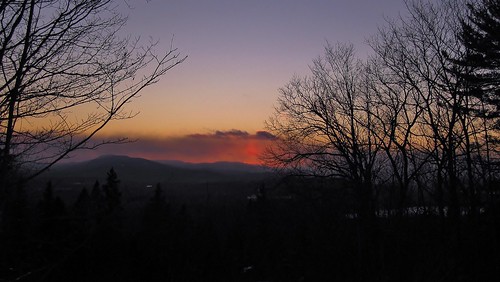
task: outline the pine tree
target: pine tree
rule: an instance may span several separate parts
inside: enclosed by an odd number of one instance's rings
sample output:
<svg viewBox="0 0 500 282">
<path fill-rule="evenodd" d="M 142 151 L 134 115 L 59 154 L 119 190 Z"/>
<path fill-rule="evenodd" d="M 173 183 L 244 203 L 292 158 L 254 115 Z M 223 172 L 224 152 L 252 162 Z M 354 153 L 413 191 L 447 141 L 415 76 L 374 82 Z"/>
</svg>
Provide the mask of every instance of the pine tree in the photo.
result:
<svg viewBox="0 0 500 282">
<path fill-rule="evenodd" d="M 85 186 L 81 191 L 77 199 L 74 204 L 72 211 L 73 215 L 73 237 L 77 242 L 81 242 L 86 239 L 89 233 L 92 229 L 93 218 L 92 209 L 92 203 L 90 195 L 87 188 Z"/>
<path fill-rule="evenodd" d="M 160 184 L 158 183 L 155 189 L 154 194 L 149 203 L 146 205 L 145 210 L 144 219 L 143 217 L 144 225 L 148 228 L 163 228 L 168 220 L 169 214 L 169 207 L 167 203 L 162 189 Z"/>
<path fill-rule="evenodd" d="M 3 237 L 2 242 L 8 245 L 9 240 L 18 241 L 20 242 L 24 240 L 29 236 L 28 231 L 30 227 L 31 220 L 29 212 L 27 196 L 24 186 L 20 185 L 19 184 L 10 196 L 6 200 L 2 211 L 0 223 L 0 235 Z"/>
<path fill-rule="evenodd" d="M 65 204 L 59 196 L 55 196 L 53 190 L 53 186 L 50 180 L 47 184 L 45 189 L 43 193 L 43 196 L 39 204 L 40 209 L 42 218 L 53 221 L 55 219 L 66 215 L 67 212 Z"/>
<path fill-rule="evenodd" d="M 4 280 L 15 280 L 12 276 L 19 277 L 23 274 L 17 268 L 22 265 L 28 265 L 33 262 L 33 249 L 37 246 L 33 243 L 32 230 L 32 217 L 29 211 L 28 198 L 23 185 L 19 184 L 12 192 L 12 194 L 7 194 L 8 198 L 4 200 L 4 204 L 0 213 L 0 274 Z M 7 278 L 7 267 L 11 268 L 11 279 Z"/>
<path fill-rule="evenodd" d="M 54 197 L 53 193 L 53 189 L 51 181 L 49 181 L 46 186 L 44 191 L 42 199 L 39 204 L 40 209 L 42 217 L 45 218 L 50 218 L 52 217 L 54 212 L 53 209 Z"/>
<path fill-rule="evenodd" d="M 80 225 L 85 226 L 86 223 L 90 221 L 91 217 L 92 207 L 91 197 L 87 189 L 87 188 L 84 187 L 81 191 L 75 203 L 73 208 L 73 212 L 75 216 L 76 221 L 80 223 Z"/>
<path fill-rule="evenodd" d="M 38 230 L 39 232 L 36 237 L 39 239 L 39 248 L 42 253 L 50 253 L 50 260 L 55 259 L 60 255 L 62 255 L 66 246 L 68 237 L 69 225 L 66 207 L 64 203 L 60 197 L 54 195 L 52 183 L 49 181 L 46 186 L 42 198 L 39 203 L 40 219 Z"/>
<path fill-rule="evenodd" d="M 151 204 L 155 207 L 159 208 L 159 209 L 163 208 L 166 204 L 165 197 L 162 189 L 160 183 L 157 183 L 154 194 L 153 198 L 151 200 Z"/>
<path fill-rule="evenodd" d="M 103 215 L 104 207 L 104 201 L 99 181 L 96 180 L 90 194 L 90 214 L 91 218 L 97 222 L 99 222 L 101 219 Z"/>
<path fill-rule="evenodd" d="M 74 208 L 76 213 L 80 216 L 82 216 L 87 217 L 90 211 L 90 207 L 91 201 L 90 195 L 87 189 L 84 187 L 81 191 L 75 203 L 75 204 Z"/>
<path fill-rule="evenodd" d="M 470 13 L 468 22 L 464 21 L 462 25 L 461 41 L 466 49 L 466 56 L 458 63 L 469 68 L 469 72 L 464 75 L 469 85 L 469 95 L 475 96 L 493 107 L 489 112 L 489 117 L 497 117 L 500 113 L 500 0 L 484 0 L 478 5 L 468 4 Z"/>
<path fill-rule="evenodd" d="M 172 234 L 170 229 L 171 225 L 169 214 L 169 208 L 160 184 L 158 183 L 152 197 L 145 207 L 143 216 L 141 229 L 138 234 L 137 245 L 138 254 L 142 261 L 146 261 L 148 263 L 141 265 L 144 280 L 156 280 L 160 281 L 169 280 L 170 271 L 165 269 L 166 265 L 171 267 L 171 261 L 172 257 L 171 248 Z"/>
<path fill-rule="evenodd" d="M 103 187 L 104 196 L 105 198 L 106 212 L 111 213 L 116 210 L 121 208 L 121 193 L 119 190 L 119 184 L 120 182 L 116 173 L 112 167 L 107 174 L 107 180 Z"/>
<path fill-rule="evenodd" d="M 100 184 L 99 181 L 96 180 L 94 184 L 93 188 L 91 192 L 91 198 L 92 200 L 101 199 L 102 195 L 101 194 Z"/>
</svg>

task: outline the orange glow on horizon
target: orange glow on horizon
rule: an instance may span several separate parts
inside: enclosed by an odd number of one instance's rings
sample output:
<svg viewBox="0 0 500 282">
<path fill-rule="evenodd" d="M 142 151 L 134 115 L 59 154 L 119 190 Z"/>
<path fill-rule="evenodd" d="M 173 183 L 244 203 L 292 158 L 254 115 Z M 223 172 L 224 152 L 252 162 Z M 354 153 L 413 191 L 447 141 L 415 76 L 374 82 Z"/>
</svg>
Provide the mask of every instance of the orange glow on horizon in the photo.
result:
<svg viewBox="0 0 500 282">
<path fill-rule="evenodd" d="M 264 150 L 265 149 L 258 146 L 260 145 L 253 141 L 249 141 L 246 145 L 244 150 L 244 154 L 250 159 L 254 160 L 258 160 L 260 155 L 263 153 Z"/>
<path fill-rule="evenodd" d="M 101 155 L 124 155 L 152 160 L 176 160 L 194 163 L 207 163 L 223 161 L 230 162 L 239 162 L 257 165 L 262 164 L 261 159 L 262 155 L 268 147 L 272 145 L 276 138 L 271 133 L 264 131 L 258 131 L 252 134 L 245 131 L 237 130 L 233 129 L 228 131 L 217 131 L 206 134 L 195 134 L 173 137 L 161 137 L 141 136 L 134 142 L 116 145 L 109 145 L 101 147 L 93 151 L 86 151 L 85 156 L 81 155 L 76 155 L 76 159 L 89 159 L 97 157 Z M 100 135 L 102 139 L 113 139 L 113 136 Z"/>
</svg>

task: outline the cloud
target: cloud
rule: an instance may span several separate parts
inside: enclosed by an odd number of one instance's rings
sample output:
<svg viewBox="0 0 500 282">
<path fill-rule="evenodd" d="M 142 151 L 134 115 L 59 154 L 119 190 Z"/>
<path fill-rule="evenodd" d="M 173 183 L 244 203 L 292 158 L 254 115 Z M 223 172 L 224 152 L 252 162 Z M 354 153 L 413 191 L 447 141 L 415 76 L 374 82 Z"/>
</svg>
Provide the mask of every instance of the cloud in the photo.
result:
<svg viewBox="0 0 500 282">
<path fill-rule="evenodd" d="M 241 138 L 246 138 L 250 136 L 248 132 L 234 129 L 233 130 L 227 131 L 216 131 L 214 135 L 217 137 L 222 138 L 232 137 Z"/>
<path fill-rule="evenodd" d="M 270 140 L 277 140 L 277 137 L 274 135 L 266 131 L 257 131 L 255 136 L 259 139 Z"/>
<path fill-rule="evenodd" d="M 244 162 L 255 164 L 260 163 L 260 157 L 265 150 L 276 140 L 276 137 L 270 133 L 265 131 L 257 131 L 254 135 L 245 131 L 234 129 L 227 131 L 216 131 L 206 134 L 192 134 L 183 136 L 159 138 L 149 137 L 141 137 L 137 141 L 125 144 L 104 146 L 88 154 L 86 158 L 92 158 L 101 155 L 107 154 L 126 155 L 134 157 L 140 157 L 155 160 L 178 160 L 190 162 L 203 162 L 226 161 Z M 80 160 L 82 156 L 78 155 Z"/>
<path fill-rule="evenodd" d="M 227 138 L 254 139 L 260 139 L 275 140 L 276 138 L 274 135 L 266 131 L 257 131 L 254 135 L 250 134 L 246 131 L 245 131 L 234 129 L 226 131 L 215 131 L 214 133 L 208 134 L 196 134 L 188 135 L 188 137 L 199 138 L 216 138 L 220 139 Z"/>
</svg>

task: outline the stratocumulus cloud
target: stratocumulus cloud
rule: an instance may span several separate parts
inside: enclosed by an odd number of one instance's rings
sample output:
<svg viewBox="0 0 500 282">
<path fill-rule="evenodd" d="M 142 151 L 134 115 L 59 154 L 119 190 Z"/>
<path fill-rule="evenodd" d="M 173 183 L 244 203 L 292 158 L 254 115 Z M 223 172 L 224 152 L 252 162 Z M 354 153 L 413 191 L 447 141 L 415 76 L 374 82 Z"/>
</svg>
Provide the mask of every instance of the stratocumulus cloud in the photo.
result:
<svg viewBox="0 0 500 282">
<path fill-rule="evenodd" d="M 255 135 L 258 139 L 269 140 L 276 140 L 277 138 L 276 136 L 266 131 L 257 131 Z"/>
<path fill-rule="evenodd" d="M 252 135 L 246 131 L 233 129 L 228 131 L 215 131 L 210 133 L 200 134 L 192 134 L 183 136 L 159 138 L 149 137 L 141 137 L 134 142 L 117 145 L 108 145 L 91 152 L 86 152 L 86 158 L 91 158 L 106 154 L 126 155 L 134 157 L 140 157 L 155 160 L 179 160 L 189 162 L 202 162 L 229 161 L 242 162 L 256 164 L 260 163 L 260 157 L 267 147 L 269 147 L 277 138 L 270 133 L 265 131 L 258 131 Z"/>
</svg>

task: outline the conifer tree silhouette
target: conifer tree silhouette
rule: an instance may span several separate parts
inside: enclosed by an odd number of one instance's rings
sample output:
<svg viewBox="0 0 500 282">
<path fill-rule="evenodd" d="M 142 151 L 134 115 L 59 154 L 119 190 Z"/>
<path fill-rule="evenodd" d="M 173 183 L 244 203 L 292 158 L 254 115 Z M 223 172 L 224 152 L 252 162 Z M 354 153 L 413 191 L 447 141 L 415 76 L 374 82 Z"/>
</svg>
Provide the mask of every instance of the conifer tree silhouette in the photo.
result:
<svg viewBox="0 0 500 282">
<path fill-rule="evenodd" d="M 496 107 L 490 114 L 496 118 L 500 113 L 500 35 L 498 31 L 500 28 L 500 0 L 482 0 L 479 5 L 475 5 L 469 4 L 469 22 L 463 22 L 462 27 L 461 40 L 468 51 L 467 56 L 459 63 L 472 68 L 472 72 L 466 75 L 471 87 L 470 94 L 479 98 L 489 104 Z"/>
<path fill-rule="evenodd" d="M 114 168 L 111 168 L 107 174 L 107 178 L 106 182 L 103 187 L 104 196 L 105 200 L 106 210 L 107 213 L 111 213 L 118 209 L 121 209 L 121 193 L 119 190 L 119 184 L 120 182 Z"/>
</svg>

